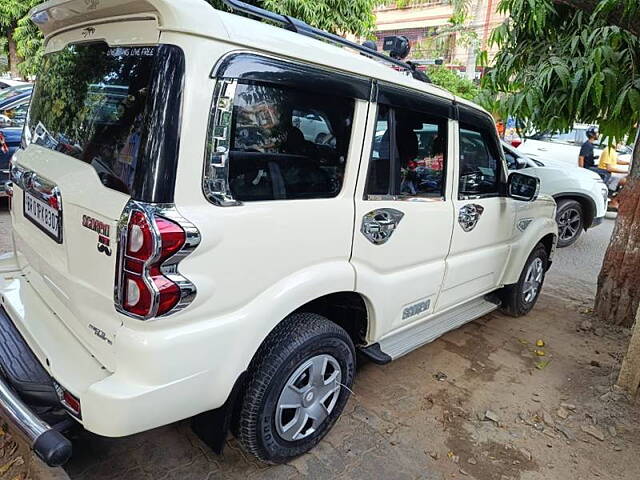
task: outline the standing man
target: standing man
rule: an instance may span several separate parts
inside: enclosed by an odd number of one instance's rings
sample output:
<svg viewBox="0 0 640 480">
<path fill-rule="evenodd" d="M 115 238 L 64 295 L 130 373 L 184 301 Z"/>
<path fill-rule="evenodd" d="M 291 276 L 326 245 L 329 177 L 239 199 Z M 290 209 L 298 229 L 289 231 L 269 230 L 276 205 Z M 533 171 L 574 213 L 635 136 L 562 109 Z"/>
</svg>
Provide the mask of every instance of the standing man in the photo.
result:
<svg viewBox="0 0 640 480">
<path fill-rule="evenodd" d="M 599 139 L 599 131 L 597 127 L 591 126 L 586 130 L 587 141 L 582 146 L 579 155 L 578 163 L 580 167 L 588 169 L 598 174 L 607 185 L 612 174 L 606 170 L 601 169 L 595 166 L 594 143 Z"/>
</svg>

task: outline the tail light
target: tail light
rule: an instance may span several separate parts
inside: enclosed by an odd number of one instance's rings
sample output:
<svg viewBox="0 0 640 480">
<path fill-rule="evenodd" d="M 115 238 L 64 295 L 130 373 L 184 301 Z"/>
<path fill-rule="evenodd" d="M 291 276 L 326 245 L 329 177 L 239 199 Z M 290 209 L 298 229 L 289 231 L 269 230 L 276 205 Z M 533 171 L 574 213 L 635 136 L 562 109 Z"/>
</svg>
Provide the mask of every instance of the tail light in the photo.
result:
<svg viewBox="0 0 640 480">
<path fill-rule="evenodd" d="M 125 209 L 119 227 L 118 263 L 116 273 L 115 304 L 119 311 L 135 318 L 144 319 L 159 317 L 174 313 L 186 307 L 195 297 L 195 286 L 189 281 L 178 273 L 178 263 L 199 244 L 200 237 L 196 228 L 177 213 L 174 208 L 160 207 L 131 201 Z"/>
<path fill-rule="evenodd" d="M 511 141 L 511 145 L 515 148 L 517 148 L 522 144 L 522 140 L 520 139 L 515 139 Z"/>
</svg>

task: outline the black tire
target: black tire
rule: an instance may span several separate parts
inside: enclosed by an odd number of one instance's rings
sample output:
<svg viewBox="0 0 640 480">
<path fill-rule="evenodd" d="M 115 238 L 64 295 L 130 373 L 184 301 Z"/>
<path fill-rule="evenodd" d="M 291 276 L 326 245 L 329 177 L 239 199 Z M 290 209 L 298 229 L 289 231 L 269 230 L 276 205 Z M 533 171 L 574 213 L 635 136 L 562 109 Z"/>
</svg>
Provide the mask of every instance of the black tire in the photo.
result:
<svg viewBox="0 0 640 480">
<path fill-rule="evenodd" d="M 581 235 L 584 229 L 584 213 L 582 205 L 578 201 L 565 199 L 558 202 L 556 217 L 556 221 L 559 229 L 557 247 L 562 248 L 567 247 L 575 243 Z"/>
<path fill-rule="evenodd" d="M 527 314 L 532 310 L 536 303 L 543 285 L 548 265 L 548 253 L 545 246 L 540 242 L 534 249 L 527 260 L 517 283 L 505 286 L 501 292 L 502 302 L 502 311 L 514 317 L 519 317 Z M 542 271 L 539 285 L 533 295 L 529 295 L 532 291 L 527 291 L 527 277 L 533 264 L 538 260 L 541 262 Z"/>
<path fill-rule="evenodd" d="M 349 396 L 355 372 L 355 350 L 351 339 L 345 330 L 322 316 L 310 313 L 297 313 L 291 315 L 275 328 L 266 339 L 249 366 L 247 385 L 241 400 L 237 430 L 237 437 L 244 450 L 266 463 L 279 464 L 303 454 L 313 448 L 330 430 L 343 410 Z M 281 395 L 293 375 L 318 356 L 329 356 L 339 363 L 341 377 L 336 401 L 327 417 L 321 422 L 304 432 L 308 436 L 294 441 L 286 440 L 279 432 L 276 422 L 277 405 Z M 302 374 L 311 377 L 311 371 Z"/>
</svg>

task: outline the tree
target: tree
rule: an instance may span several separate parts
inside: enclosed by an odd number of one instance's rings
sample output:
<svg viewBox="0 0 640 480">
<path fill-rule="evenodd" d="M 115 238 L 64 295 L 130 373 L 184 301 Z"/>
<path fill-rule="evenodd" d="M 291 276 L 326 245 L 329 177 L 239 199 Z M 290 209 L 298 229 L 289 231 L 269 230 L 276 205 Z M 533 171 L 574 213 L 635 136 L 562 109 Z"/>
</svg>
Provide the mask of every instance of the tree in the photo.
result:
<svg viewBox="0 0 640 480">
<path fill-rule="evenodd" d="M 298 18 L 315 27 L 334 33 L 343 35 L 348 33 L 360 36 L 368 36 L 375 26 L 375 18 L 372 11 L 377 0 L 255 0 L 247 2 L 275 12 Z M 216 8 L 226 9 L 221 0 L 206 0 Z"/>
<path fill-rule="evenodd" d="M 492 40 L 501 48 L 490 71 L 484 80 L 484 86 L 499 93 L 502 112 L 526 120 L 530 126 L 549 131 L 569 129 L 574 122 L 599 124 L 604 136 L 611 139 L 636 138 L 633 166 L 620 199 L 618 218 L 599 278 L 596 311 L 601 320 L 617 325 L 632 326 L 640 299 L 640 135 L 636 137 L 634 129 L 640 121 L 640 40 L 637 33 L 640 4 L 637 0 L 501 0 L 499 10 L 510 13 L 510 19 L 493 32 Z"/>
<path fill-rule="evenodd" d="M 10 71 L 13 76 L 21 76 L 18 67 L 22 60 L 19 50 L 18 41 L 15 37 L 19 22 L 26 17 L 30 9 L 41 2 L 41 0 L 2 0 L 0 3 L 0 37 L 6 38 L 6 45 L 8 56 L 8 66 Z"/>
<path fill-rule="evenodd" d="M 469 100 L 475 100 L 478 96 L 480 92 L 480 87 L 466 77 L 462 77 L 454 71 L 444 66 L 433 66 L 428 68 L 426 72 L 433 83 L 449 91 L 453 94 Z"/>
</svg>

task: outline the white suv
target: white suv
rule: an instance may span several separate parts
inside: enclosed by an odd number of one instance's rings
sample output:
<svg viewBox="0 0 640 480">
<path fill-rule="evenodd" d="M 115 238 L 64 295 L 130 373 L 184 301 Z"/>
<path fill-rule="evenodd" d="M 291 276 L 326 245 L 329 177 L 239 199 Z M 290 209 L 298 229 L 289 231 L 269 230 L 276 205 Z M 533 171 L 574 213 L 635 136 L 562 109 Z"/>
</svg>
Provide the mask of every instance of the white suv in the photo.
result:
<svg viewBox="0 0 640 480">
<path fill-rule="evenodd" d="M 599 175 L 587 169 L 569 166 L 566 163 L 547 159 L 543 161 L 530 158 L 515 148 L 503 142 L 503 147 L 509 171 L 518 171 L 538 177 L 541 181 L 541 192 L 552 196 L 556 201 L 558 205 L 556 216 L 559 231 L 557 244 L 559 248 L 566 247 L 576 242 L 583 232 L 601 224 L 607 211 L 609 190 Z"/>
<path fill-rule="evenodd" d="M 71 453 L 71 444 L 59 433 L 60 411 L 96 434 L 118 438 L 194 416 L 194 429 L 214 449 L 221 450 L 229 427 L 246 450 L 266 462 L 283 462 L 312 448 L 329 431 L 346 404 L 355 374 L 356 350 L 378 363 L 387 363 L 457 327 L 500 307 L 514 316 L 528 313 L 536 302 L 556 245 L 555 201 L 538 195 L 539 179 L 518 173 L 508 173 L 492 117 L 481 109 L 370 58 L 310 37 L 320 37 L 404 69 L 409 66 L 291 19 L 243 6 L 305 35 L 213 9 L 204 0 L 104 1 L 56 0 L 37 7 L 31 16 L 46 36 L 46 53 L 30 107 L 23 147 L 12 160 L 13 193 L 11 211 L 15 252 L 0 263 L 0 364 L 0 408 L 31 439 L 34 450 L 50 464 L 62 464 Z M 308 138 L 294 123 L 302 112 L 323 118 L 331 138 Z"/>
<path fill-rule="evenodd" d="M 583 124 L 575 124 L 572 130 L 565 133 L 538 133 L 526 139 L 518 146 L 518 150 L 523 154 L 537 160 L 548 160 L 560 162 L 565 165 L 578 166 L 578 159 L 581 147 L 587 140 L 586 132 L 590 125 Z M 631 161 L 631 152 L 628 147 L 624 147 L 619 150 L 621 160 Z M 597 145 L 594 151 L 596 160 L 600 157 L 606 144 L 606 139 L 602 139 L 601 143 Z"/>
</svg>

